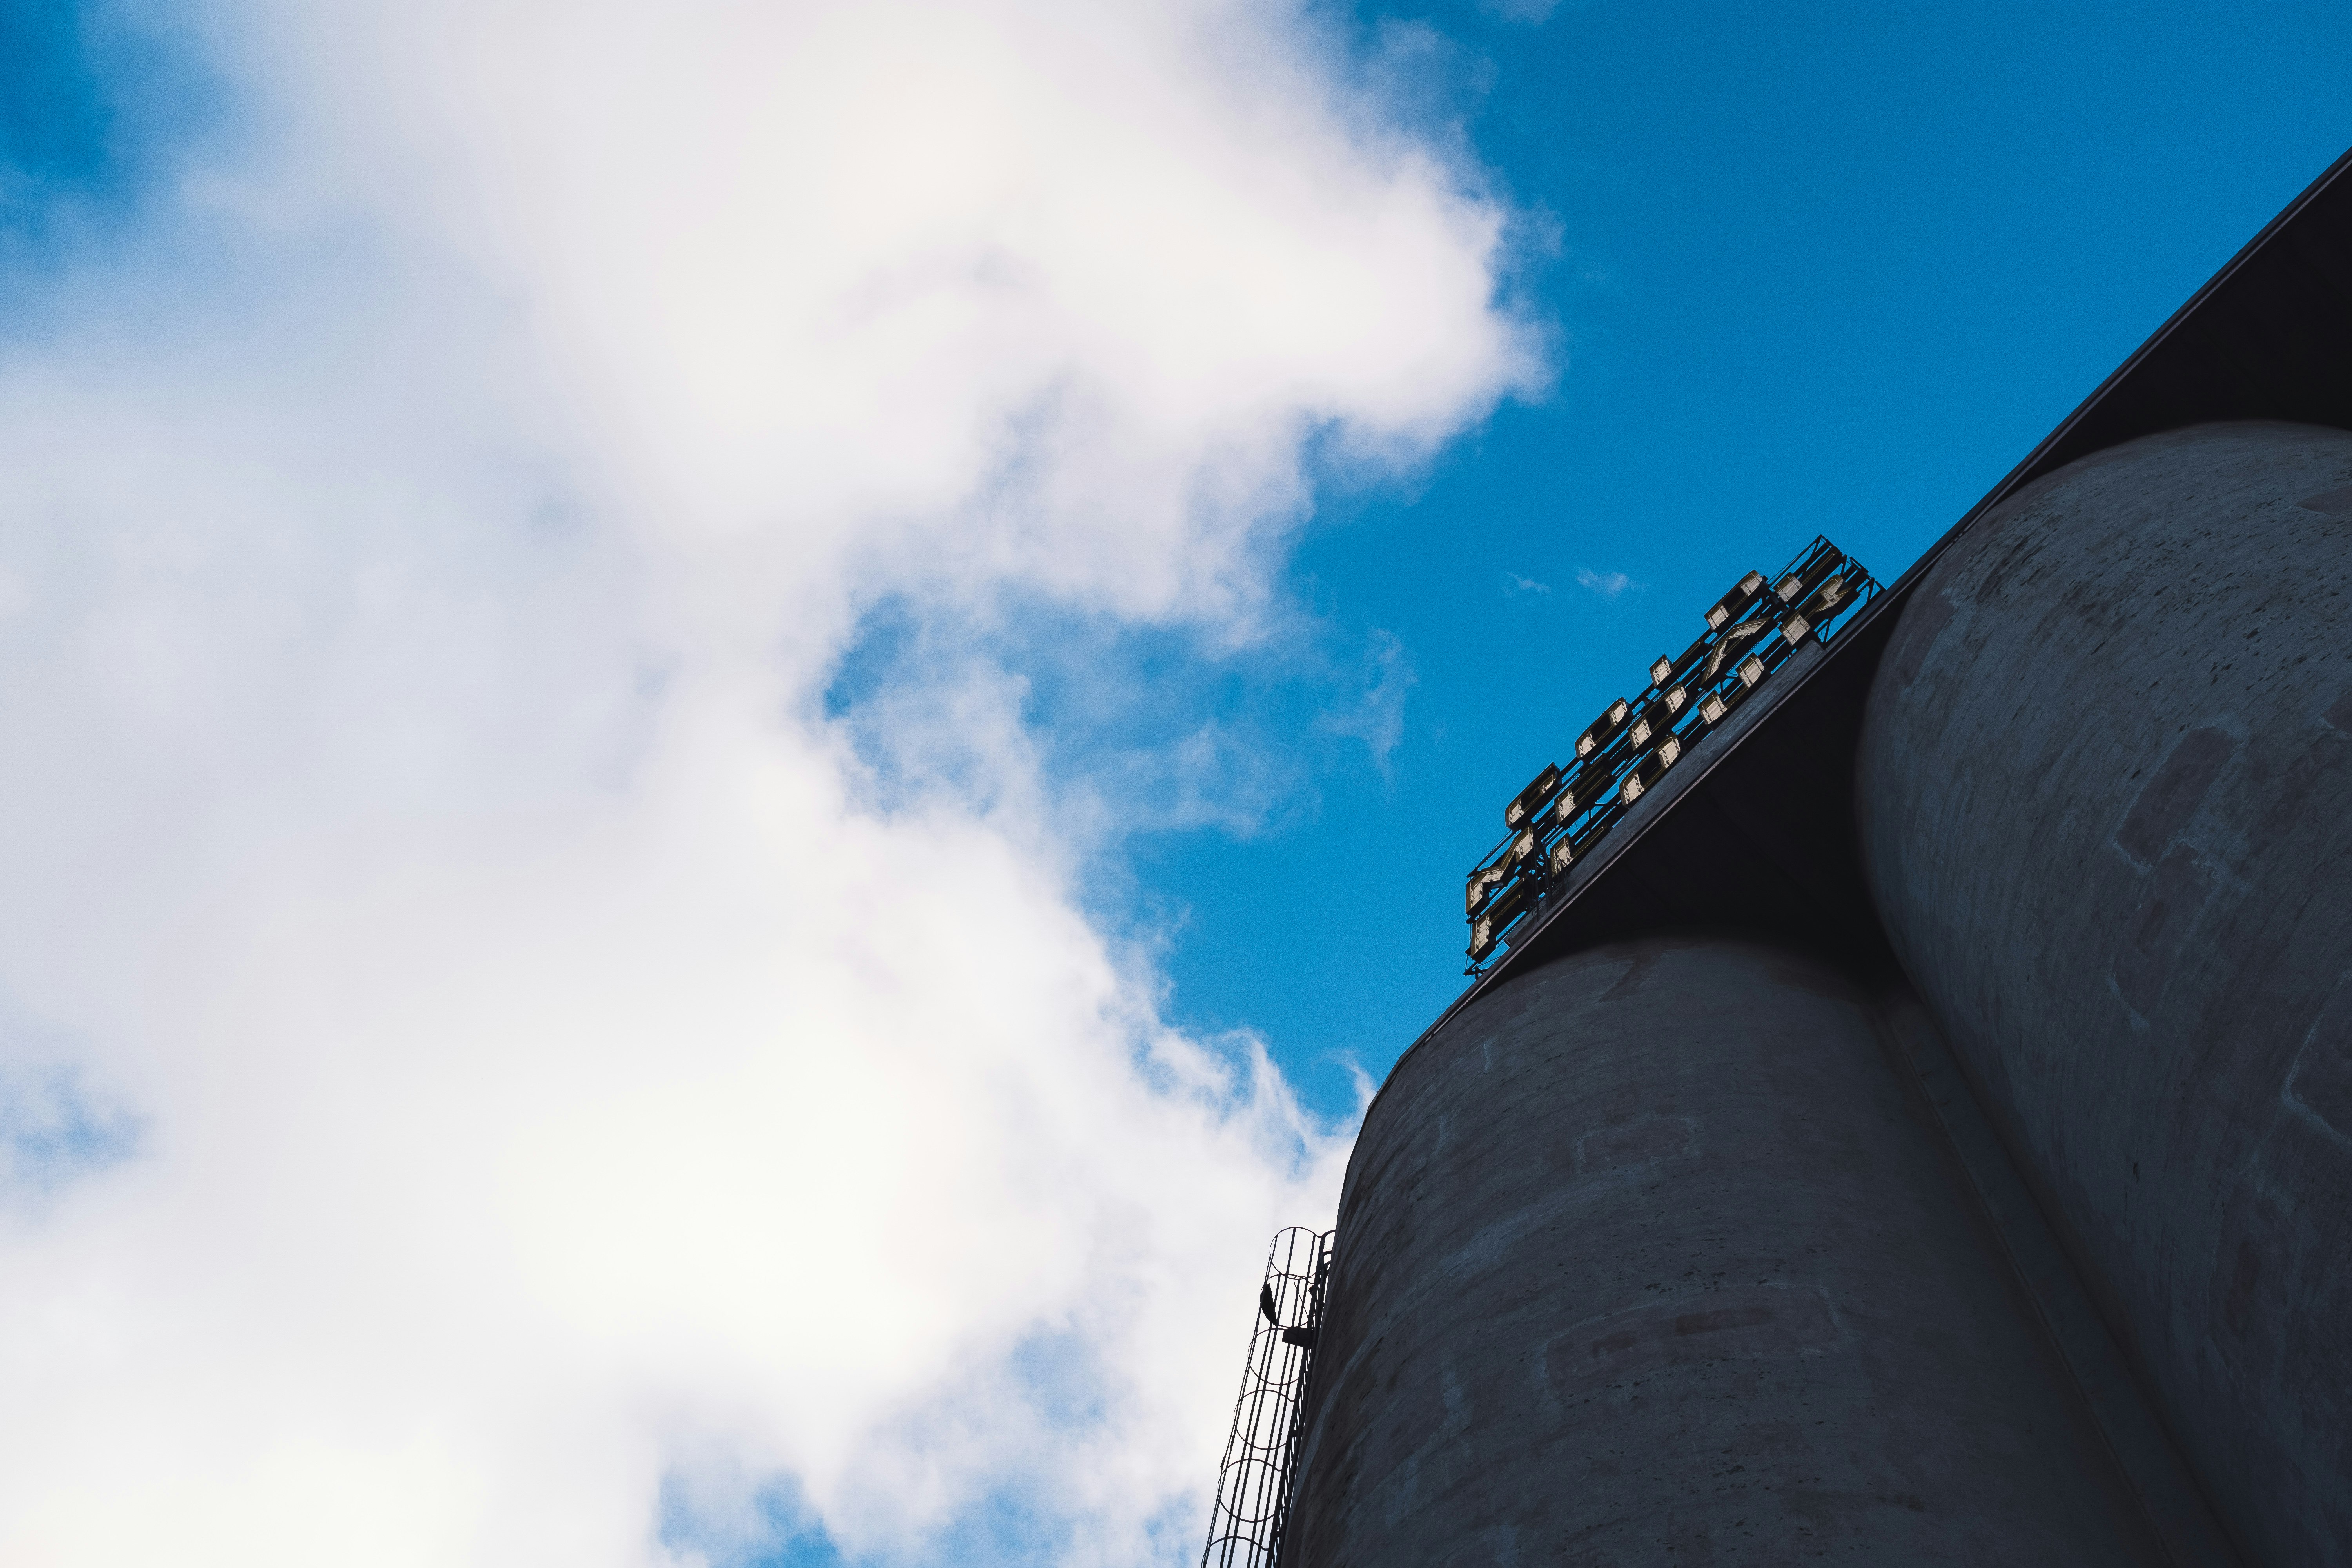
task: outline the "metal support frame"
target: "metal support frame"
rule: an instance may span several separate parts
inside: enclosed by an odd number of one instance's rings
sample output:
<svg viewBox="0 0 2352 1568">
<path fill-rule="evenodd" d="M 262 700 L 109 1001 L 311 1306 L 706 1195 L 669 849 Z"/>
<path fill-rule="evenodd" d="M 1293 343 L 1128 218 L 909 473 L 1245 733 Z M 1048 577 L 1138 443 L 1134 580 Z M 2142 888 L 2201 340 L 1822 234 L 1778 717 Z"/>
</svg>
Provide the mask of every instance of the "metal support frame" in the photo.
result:
<svg viewBox="0 0 2352 1568">
<path fill-rule="evenodd" d="M 1330 1260 L 1332 1235 L 1293 1226 L 1276 1235 L 1270 1250 L 1239 1397 L 1219 1476 L 1202 1568 L 1273 1568 L 1286 1520 L 1293 1463 Z"/>
<path fill-rule="evenodd" d="M 1780 574 L 1761 578 L 1761 587 L 1708 628 L 1679 658 L 1660 658 L 1664 672 L 1633 700 L 1610 705 L 1585 735 L 1607 729 L 1606 740 L 1563 769 L 1549 767 L 1512 804 L 1526 814 L 1470 872 L 1466 918 L 1472 931 L 1465 973 L 1475 975 L 1515 938 L 1540 923 L 1535 917 L 1577 861 L 1621 820 L 1658 776 L 1699 743 L 1809 638 L 1829 642 L 1882 586 L 1822 536 L 1817 536 Z M 1654 726 L 1639 743 L 1633 739 L 1643 715 Z M 1737 587 L 1717 606 L 1732 605 L 1742 595 Z M 1565 795 L 1575 803 L 1564 815 L 1556 807 Z"/>
</svg>

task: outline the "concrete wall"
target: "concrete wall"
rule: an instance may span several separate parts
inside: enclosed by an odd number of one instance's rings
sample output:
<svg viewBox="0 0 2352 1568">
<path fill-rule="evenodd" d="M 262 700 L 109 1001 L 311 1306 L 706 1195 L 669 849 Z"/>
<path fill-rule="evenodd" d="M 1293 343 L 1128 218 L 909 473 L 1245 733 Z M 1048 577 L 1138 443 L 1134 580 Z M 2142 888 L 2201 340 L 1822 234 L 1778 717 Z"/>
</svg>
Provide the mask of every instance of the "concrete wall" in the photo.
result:
<svg viewBox="0 0 2352 1568">
<path fill-rule="evenodd" d="M 1285 1568 L 1467 1568 L 1474 1564 L 1844 1562 L 2092 1565 L 2151 1561 L 2144 1529 L 1933 1131 L 1885 1051 L 1873 1012 L 1844 980 L 1806 960 L 1727 941 L 1655 939 L 1570 956 L 1498 989 L 1402 1061 L 1369 1117 L 1349 1172 Z"/>
<path fill-rule="evenodd" d="M 2269 1565 L 2352 1564 L 2352 435 L 2291 426 L 2236 424 L 2157 437 L 2095 456 L 2039 481 L 1979 523 L 1938 563 L 1906 609 L 1876 679 L 1857 765 L 1864 858 L 1891 938 L 2221 1514 L 2250 1556 Z"/>
</svg>

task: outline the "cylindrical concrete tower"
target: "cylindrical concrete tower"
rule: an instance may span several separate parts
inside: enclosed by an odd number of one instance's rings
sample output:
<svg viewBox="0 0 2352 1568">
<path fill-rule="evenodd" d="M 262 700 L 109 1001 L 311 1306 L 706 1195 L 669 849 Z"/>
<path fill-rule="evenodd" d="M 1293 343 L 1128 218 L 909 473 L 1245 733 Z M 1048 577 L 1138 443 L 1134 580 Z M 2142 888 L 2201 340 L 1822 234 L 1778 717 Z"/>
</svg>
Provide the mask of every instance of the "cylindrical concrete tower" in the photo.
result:
<svg viewBox="0 0 2352 1568">
<path fill-rule="evenodd" d="M 2075 1255 L 2078 1266 L 2231 1530 L 2259 1563 L 2352 1564 L 2352 433 L 2290 425 L 2234 423 L 2152 437 L 2095 454 L 2038 481 L 1990 514 L 1940 558 L 1906 609 L 1875 679 L 1857 761 L 1858 809 L 1867 872 L 1894 945 Z"/>
<path fill-rule="evenodd" d="M 1469 1006 L 1401 1063 L 1370 1113 L 1349 1172 L 1284 1562 L 1286 1568 L 1807 1561 L 2085 1565 L 2154 1562 L 2144 1527 L 1917 1102 L 1887 1055 L 1873 1009 L 1850 983 L 1813 961 L 1733 941 L 1659 938 L 1586 951 L 1543 967 Z"/>
</svg>

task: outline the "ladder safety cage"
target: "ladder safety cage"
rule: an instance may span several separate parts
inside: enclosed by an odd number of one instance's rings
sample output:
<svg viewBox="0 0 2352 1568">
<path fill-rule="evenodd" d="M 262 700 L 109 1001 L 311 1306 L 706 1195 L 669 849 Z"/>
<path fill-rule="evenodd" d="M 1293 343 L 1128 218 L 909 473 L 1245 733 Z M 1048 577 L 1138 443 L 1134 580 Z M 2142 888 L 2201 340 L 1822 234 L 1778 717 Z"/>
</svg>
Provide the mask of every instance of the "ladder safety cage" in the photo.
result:
<svg viewBox="0 0 2352 1568">
<path fill-rule="evenodd" d="M 1702 616 L 1706 629 L 1679 656 L 1663 655 L 1649 666 L 1650 684 L 1638 697 L 1614 700 L 1574 738 L 1569 764 L 1548 763 L 1505 807 L 1506 838 L 1473 867 L 1465 890 L 1465 917 L 1471 930 L 1465 973 L 1478 975 L 1489 960 L 1535 927 L 1538 911 L 1580 859 L 1665 773 L 1732 714 L 1764 679 L 1788 661 L 1808 639 L 1828 642 L 1882 586 L 1824 537 L 1817 536 L 1780 574 L 1748 572 Z"/>
<path fill-rule="evenodd" d="M 1277 1234 L 1270 1249 L 1237 1404 L 1217 1482 L 1202 1568 L 1273 1568 L 1287 1516 L 1292 1469 L 1331 1257 L 1332 1235 L 1293 1226 Z"/>
</svg>

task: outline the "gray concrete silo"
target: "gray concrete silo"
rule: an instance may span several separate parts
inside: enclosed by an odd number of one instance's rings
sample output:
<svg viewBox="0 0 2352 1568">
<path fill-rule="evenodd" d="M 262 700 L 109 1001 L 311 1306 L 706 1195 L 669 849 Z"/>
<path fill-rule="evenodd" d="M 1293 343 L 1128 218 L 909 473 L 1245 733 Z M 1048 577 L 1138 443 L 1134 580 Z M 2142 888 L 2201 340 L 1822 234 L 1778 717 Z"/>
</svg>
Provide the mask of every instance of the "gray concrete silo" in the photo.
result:
<svg viewBox="0 0 2352 1568">
<path fill-rule="evenodd" d="M 1250 1568 L 1407 1568 L 1812 1561 L 2352 1568 L 2352 153 L 2265 228 L 1895 583 L 1864 582 L 1842 625 L 1807 623 L 1736 713 L 1686 713 L 1687 752 L 1589 837 L 1554 806 L 1553 849 L 1518 857 L 1522 828 L 1471 876 L 1465 908 L 1504 865 L 1514 900 L 1471 944 L 1473 983 L 1402 1057 L 1365 1119 L 1311 1308 L 1262 1325 L 1311 1358 L 1279 1457 L 1281 1507 L 1251 1542 Z"/>
<path fill-rule="evenodd" d="M 2013 495 L 1949 549 L 1918 586 L 1880 664 L 1858 748 L 1856 800 L 1866 872 L 1894 947 L 1952 1044 L 2227 1524 L 2256 1561 L 2278 1564 L 2352 1564 L 2352 432 L 2243 422 L 2151 436 L 2079 460 Z"/>
<path fill-rule="evenodd" d="M 1664 937 L 1592 950 L 1547 965 L 1466 1008 L 1401 1064 L 1370 1112 L 1350 1167 L 1334 1255 L 1345 1260 L 1321 1327 L 1315 1416 L 1302 1444 L 1285 1563 L 1298 1568 L 1748 1561 L 2114 1564 L 2157 1562 L 2146 1528 L 2038 1330 L 1911 1089 L 1889 1058 L 1876 1011 L 1853 983 L 1815 961 L 1739 941 Z"/>
</svg>

